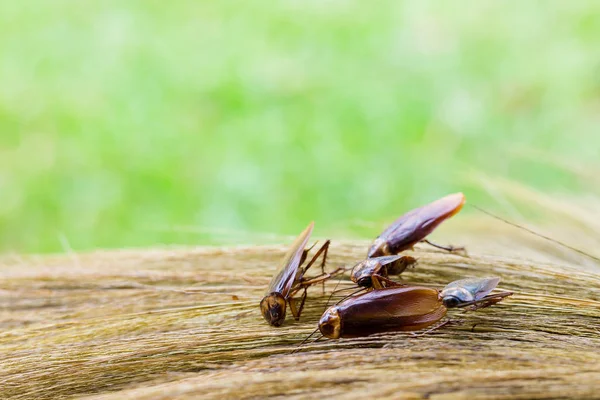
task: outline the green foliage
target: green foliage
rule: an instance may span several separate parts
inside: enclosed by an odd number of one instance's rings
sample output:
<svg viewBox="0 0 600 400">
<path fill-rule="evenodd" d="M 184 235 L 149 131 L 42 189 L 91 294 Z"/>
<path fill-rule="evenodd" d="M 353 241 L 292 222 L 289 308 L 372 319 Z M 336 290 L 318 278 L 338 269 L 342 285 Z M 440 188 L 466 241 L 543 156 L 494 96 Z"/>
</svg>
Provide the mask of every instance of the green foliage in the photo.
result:
<svg viewBox="0 0 600 400">
<path fill-rule="evenodd" d="M 379 232 L 378 223 L 453 191 L 464 191 L 470 200 L 486 203 L 494 185 L 486 177 L 502 177 L 548 191 L 581 192 L 588 184 L 576 169 L 597 162 L 599 154 L 600 10 L 595 2 L 503 2 L 339 1 L 128 1 L 77 2 L 62 0 L 39 0 L 26 3 L 5 1 L 0 4 L 1 45 L 0 78 L 0 248 L 19 251 L 61 251 L 68 241 L 74 249 L 151 245 L 162 243 L 208 243 L 212 238 L 183 232 L 173 227 L 208 227 L 296 234 L 311 220 L 317 221 L 317 235 L 340 233 L 369 237 Z M 373 227 L 355 221 L 376 221 Z"/>
</svg>

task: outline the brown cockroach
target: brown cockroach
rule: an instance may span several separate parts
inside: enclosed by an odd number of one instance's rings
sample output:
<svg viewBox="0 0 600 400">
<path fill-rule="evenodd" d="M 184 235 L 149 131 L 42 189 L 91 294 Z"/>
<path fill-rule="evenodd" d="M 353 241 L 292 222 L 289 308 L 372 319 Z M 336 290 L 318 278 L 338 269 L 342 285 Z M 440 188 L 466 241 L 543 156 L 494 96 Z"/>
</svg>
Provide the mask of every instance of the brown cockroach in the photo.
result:
<svg viewBox="0 0 600 400">
<path fill-rule="evenodd" d="M 366 259 L 355 265 L 352 270 L 350 276 L 351 280 L 359 286 L 368 289 L 380 289 L 387 286 L 395 286 L 402 285 L 388 279 L 388 275 L 398 275 L 406 269 L 408 264 L 411 264 L 415 261 L 407 260 L 407 256 L 394 255 L 390 256 L 383 256 Z"/>
<path fill-rule="evenodd" d="M 325 273 L 324 268 L 330 241 L 328 240 L 323 244 L 306 265 L 302 268 L 310 249 L 305 249 L 315 224 L 312 221 L 292 244 L 284 257 L 280 271 L 272 278 L 265 295 L 260 304 L 261 313 L 269 325 L 280 327 L 285 319 L 286 309 L 288 304 L 295 319 L 299 320 L 306 299 L 308 287 L 317 283 L 323 282 L 341 270 L 337 270 L 332 273 Z M 321 264 L 322 274 L 313 278 L 305 278 L 305 273 L 315 262 L 322 253 L 323 255 Z M 299 306 L 296 305 L 296 300 L 292 297 L 303 290 Z"/>
<path fill-rule="evenodd" d="M 425 242 L 431 245 L 451 252 L 465 249 L 461 247 L 441 246 L 431 242 L 426 239 L 443 221 L 458 213 L 462 208 L 465 202 L 465 196 L 461 193 L 455 193 L 408 212 L 399 218 L 386 229 L 382 234 L 377 237 L 368 250 L 367 258 L 354 266 L 351 272 L 351 280 L 361 287 L 378 289 L 388 286 L 396 286 L 394 282 L 388 279 L 388 275 L 399 275 L 409 266 L 416 262 L 415 258 L 408 256 L 397 256 L 403 251 L 411 249 L 417 242 Z"/>
<path fill-rule="evenodd" d="M 351 280 L 359 286 L 368 289 L 378 289 L 385 287 L 402 285 L 388 279 L 388 275 L 399 275 L 409 266 L 415 263 L 416 259 L 409 256 L 400 257 L 396 255 L 405 250 L 410 249 L 418 242 L 423 241 L 435 247 L 449 251 L 464 250 L 462 247 L 440 246 L 425 239 L 440 223 L 458 213 L 466 202 L 463 193 L 456 193 L 444 197 L 429 204 L 413 210 L 407 213 L 398 219 L 383 232 L 373 243 L 368 252 L 368 258 L 355 265 L 351 272 Z M 599 262 L 600 258 L 569 245 L 497 216 L 475 205 L 470 206 L 507 224 L 554 243 Z"/>
<path fill-rule="evenodd" d="M 490 306 L 511 295 L 513 292 L 503 292 L 495 294 L 489 294 L 499 282 L 499 278 L 475 278 L 459 280 L 451 283 L 441 290 L 419 286 L 407 286 L 387 287 L 349 298 L 326 310 L 319 322 L 318 328 L 323 336 L 333 339 L 368 336 L 372 334 L 401 331 L 416 331 L 430 326 L 440 321 L 446 314 L 448 308 L 460 308 L 469 307 L 473 310 Z"/>
<path fill-rule="evenodd" d="M 367 257 L 369 258 L 392 255 L 396 255 L 403 251 L 412 249 L 415 244 L 423 241 L 435 247 L 450 251 L 460 250 L 460 248 L 441 246 L 424 239 L 435 230 L 442 222 L 458 213 L 462 208 L 465 203 L 465 196 L 461 193 L 455 193 L 446 196 L 433 202 L 410 211 L 403 215 L 395 221 L 377 237 L 368 250 Z"/>
</svg>

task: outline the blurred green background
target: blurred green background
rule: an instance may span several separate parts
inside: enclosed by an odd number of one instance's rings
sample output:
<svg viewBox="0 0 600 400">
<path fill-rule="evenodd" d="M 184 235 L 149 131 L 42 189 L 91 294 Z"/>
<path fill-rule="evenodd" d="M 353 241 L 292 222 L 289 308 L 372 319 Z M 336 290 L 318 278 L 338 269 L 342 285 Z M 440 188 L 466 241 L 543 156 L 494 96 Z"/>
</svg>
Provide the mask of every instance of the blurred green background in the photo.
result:
<svg viewBox="0 0 600 400">
<path fill-rule="evenodd" d="M 228 242 L 228 232 L 249 232 L 241 241 L 254 243 L 253 232 L 295 235 L 314 219 L 318 234 L 369 238 L 379 233 L 381 224 L 412 208 L 454 191 L 465 191 L 469 200 L 488 207 L 500 203 L 498 182 L 511 182 L 558 196 L 586 193 L 596 184 L 600 148 L 600 7 L 596 1 L 476 1 L 248 1 L 97 1 L 33 0 L 0 2 L 0 250 L 23 252 L 57 252 L 98 248 Z"/>
</svg>

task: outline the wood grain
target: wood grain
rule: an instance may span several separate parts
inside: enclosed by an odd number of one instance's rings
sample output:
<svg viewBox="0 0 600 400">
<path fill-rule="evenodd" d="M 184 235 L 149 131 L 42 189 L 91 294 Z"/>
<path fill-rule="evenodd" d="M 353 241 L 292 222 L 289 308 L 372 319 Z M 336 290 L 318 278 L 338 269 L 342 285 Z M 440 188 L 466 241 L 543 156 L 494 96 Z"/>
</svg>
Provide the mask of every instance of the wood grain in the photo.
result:
<svg viewBox="0 0 600 400">
<path fill-rule="evenodd" d="M 202 398 L 213 399 L 298 398 L 491 399 L 600 398 L 600 276 L 594 266 L 584 268 L 571 258 L 559 256 L 545 260 L 526 260 L 522 253 L 492 255 L 471 246 L 469 257 L 449 254 L 419 245 L 413 255 L 419 259 L 418 266 L 403 273 L 402 280 L 440 287 L 463 276 L 502 276 L 501 288 L 515 291 L 515 295 L 499 305 L 473 313 L 449 312 L 450 318 L 461 322 L 420 337 L 409 334 L 383 335 L 351 340 L 322 341 L 304 346 L 299 353 L 290 354 L 300 341 L 314 329 L 328 297 L 313 287 L 302 320 L 297 324 L 290 315 L 282 328 L 269 327 L 262 319 L 258 304 L 285 251 L 285 246 L 177 249 L 99 252 L 51 257 L 3 257 L 0 266 L 0 392 L 3 399 L 41 399 L 87 397 L 98 399 L 135 399 Z M 365 255 L 368 241 L 334 241 L 330 250 L 329 267 L 352 264 Z M 336 282 L 329 282 L 325 288 L 329 294 Z M 339 287 L 350 287 L 349 281 L 343 281 Z"/>
</svg>

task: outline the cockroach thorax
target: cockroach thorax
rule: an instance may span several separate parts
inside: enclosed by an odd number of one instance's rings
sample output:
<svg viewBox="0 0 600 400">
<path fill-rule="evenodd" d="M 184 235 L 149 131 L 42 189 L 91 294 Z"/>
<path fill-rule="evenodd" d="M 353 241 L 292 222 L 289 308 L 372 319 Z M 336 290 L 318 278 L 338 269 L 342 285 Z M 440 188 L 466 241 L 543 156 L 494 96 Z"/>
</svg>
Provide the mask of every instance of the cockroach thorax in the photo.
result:
<svg viewBox="0 0 600 400">
<path fill-rule="evenodd" d="M 278 327 L 282 325 L 285 319 L 286 309 L 286 300 L 280 293 L 274 292 L 266 296 L 261 300 L 260 306 L 261 312 L 266 321 L 271 325 Z"/>
<path fill-rule="evenodd" d="M 319 329 L 323 336 L 332 339 L 336 339 L 340 338 L 341 334 L 341 319 L 337 307 L 332 307 L 324 313 L 319 322 Z"/>
</svg>

